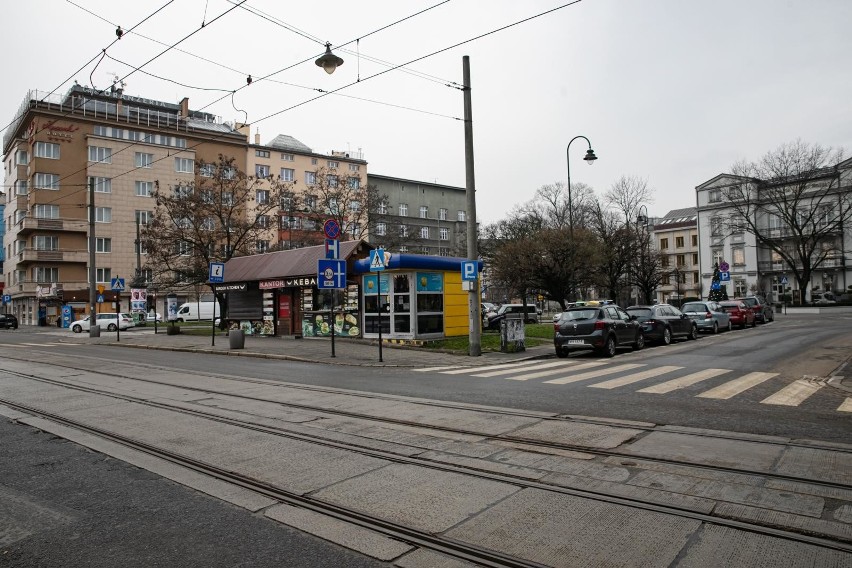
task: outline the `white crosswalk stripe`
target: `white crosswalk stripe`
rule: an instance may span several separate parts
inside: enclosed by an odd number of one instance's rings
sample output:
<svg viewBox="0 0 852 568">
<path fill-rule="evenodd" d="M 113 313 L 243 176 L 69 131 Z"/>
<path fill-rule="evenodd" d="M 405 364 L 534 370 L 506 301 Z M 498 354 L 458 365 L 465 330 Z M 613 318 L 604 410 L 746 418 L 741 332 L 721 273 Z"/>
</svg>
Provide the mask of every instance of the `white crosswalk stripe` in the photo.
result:
<svg viewBox="0 0 852 568">
<path fill-rule="evenodd" d="M 571 364 L 561 361 L 556 362 L 540 363 L 540 364 L 528 366 L 523 369 L 525 371 L 530 371 L 550 368 L 555 367 L 567 367 Z M 478 373 L 471 375 L 477 377 L 492 377 L 511 374 L 519 372 L 517 368 L 512 368 L 508 369 L 504 368 L 503 369 L 481 373 Z"/>
<path fill-rule="evenodd" d="M 570 376 L 558 378 L 544 382 L 547 384 L 567 384 L 601 376 L 618 373 L 624 371 L 631 370 L 645 365 L 639 364 L 624 364 Z"/>
<path fill-rule="evenodd" d="M 600 383 L 589 385 L 591 388 L 612 389 L 630 384 L 682 369 L 682 367 L 676 366 L 663 366 L 650 369 Z"/>
<path fill-rule="evenodd" d="M 789 406 L 797 406 L 821 389 L 824 385 L 803 380 L 797 380 L 774 394 L 761 401 L 761 404 L 765 404 Z"/>
<path fill-rule="evenodd" d="M 561 373 L 565 372 L 565 366 L 559 368 L 514 376 L 504 377 L 508 380 L 525 381 Z M 599 366 L 604 365 L 605 361 L 599 361 L 597 362 L 589 362 L 575 365 L 571 367 L 571 371 L 575 371 Z"/>
<path fill-rule="evenodd" d="M 777 373 L 753 372 L 745 375 L 737 379 L 732 380 L 717 387 L 704 392 L 696 396 L 702 398 L 721 399 L 726 400 L 766 381 L 773 377 L 777 376 Z"/>
<path fill-rule="evenodd" d="M 837 410 L 843 412 L 852 412 L 852 397 L 847 397 Z"/>
<path fill-rule="evenodd" d="M 452 366 L 435 367 L 423 368 L 418 368 L 412 370 L 418 372 L 431 372 L 444 371 L 454 369 L 459 369 L 461 366 L 454 365 Z"/>
<path fill-rule="evenodd" d="M 510 367 L 516 368 L 536 363 L 536 361 L 524 361 L 518 362 L 504 364 L 500 364 L 478 367 L 468 367 L 440 372 L 443 374 L 454 374 L 473 373 L 497 369 L 506 369 Z"/>
<path fill-rule="evenodd" d="M 731 372 L 729 369 L 706 369 L 685 376 L 662 383 L 638 390 L 637 392 L 656 394 L 663 394 L 684 388 L 716 376 Z"/>
<path fill-rule="evenodd" d="M 80 345 L 75 343 L 53 342 L 29 343 L 23 342 L 16 345 L 21 345 L 37 347 L 58 346 L 73 346 Z"/>
</svg>

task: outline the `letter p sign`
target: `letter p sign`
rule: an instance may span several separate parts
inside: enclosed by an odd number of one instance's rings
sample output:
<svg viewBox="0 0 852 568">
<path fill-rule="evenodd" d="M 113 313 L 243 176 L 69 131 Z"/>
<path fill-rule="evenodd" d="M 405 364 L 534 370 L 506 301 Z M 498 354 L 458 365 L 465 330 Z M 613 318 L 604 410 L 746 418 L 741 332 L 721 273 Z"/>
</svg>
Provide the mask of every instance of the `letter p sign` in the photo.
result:
<svg viewBox="0 0 852 568">
<path fill-rule="evenodd" d="M 478 278 L 478 263 L 475 261 L 464 261 L 461 263 L 462 281 L 476 281 Z"/>
</svg>

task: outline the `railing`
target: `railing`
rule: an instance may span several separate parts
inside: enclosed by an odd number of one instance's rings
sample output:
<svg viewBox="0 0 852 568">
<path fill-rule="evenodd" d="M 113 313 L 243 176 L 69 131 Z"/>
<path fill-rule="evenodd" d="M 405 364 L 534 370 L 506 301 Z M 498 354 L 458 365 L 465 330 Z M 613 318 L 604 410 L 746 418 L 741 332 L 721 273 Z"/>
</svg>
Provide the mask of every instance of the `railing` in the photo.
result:
<svg viewBox="0 0 852 568">
<path fill-rule="evenodd" d="M 758 261 L 758 270 L 761 272 L 787 272 L 791 270 L 791 266 L 787 263 L 782 261 Z M 845 259 L 842 257 L 831 257 L 826 259 L 816 268 L 812 268 L 812 272 L 816 273 L 826 269 L 837 268 L 841 268 L 845 266 Z M 801 269 L 802 267 L 801 263 L 796 263 L 796 268 Z"/>
<path fill-rule="evenodd" d="M 77 250 L 72 251 L 52 250 L 46 250 L 26 249 L 18 253 L 18 262 L 59 262 L 86 263 L 88 260 L 88 252 Z"/>
<path fill-rule="evenodd" d="M 37 230 L 46 231 L 88 232 L 88 221 L 77 219 L 45 219 L 41 218 L 25 217 L 21 222 L 20 234 Z"/>
</svg>

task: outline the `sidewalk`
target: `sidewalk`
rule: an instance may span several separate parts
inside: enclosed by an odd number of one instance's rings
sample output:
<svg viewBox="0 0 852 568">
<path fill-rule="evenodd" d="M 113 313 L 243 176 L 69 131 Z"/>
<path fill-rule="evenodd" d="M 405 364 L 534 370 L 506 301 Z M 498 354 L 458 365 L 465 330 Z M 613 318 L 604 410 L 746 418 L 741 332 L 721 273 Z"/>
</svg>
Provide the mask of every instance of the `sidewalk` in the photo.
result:
<svg viewBox="0 0 852 568">
<path fill-rule="evenodd" d="M 118 342 L 115 333 L 102 331 L 100 338 L 90 338 L 87 333 L 75 334 L 67 330 L 44 331 L 45 335 L 58 337 L 60 341 L 89 344 L 209 353 L 233 356 L 245 356 L 355 366 L 406 367 L 477 366 L 549 357 L 553 355 L 552 345 L 546 344 L 529 348 L 525 351 L 517 353 L 484 353 L 479 357 L 471 357 L 466 354 L 444 352 L 418 347 L 383 343 L 382 348 L 382 362 L 379 361 L 379 350 L 378 341 L 335 337 L 335 357 L 332 357 L 331 338 L 306 338 L 245 336 L 245 349 L 230 349 L 228 336 L 221 332 L 215 336 L 215 346 L 212 338 L 186 334 L 168 335 L 162 325 L 155 335 L 153 327 L 139 328 L 121 332 Z"/>
</svg>

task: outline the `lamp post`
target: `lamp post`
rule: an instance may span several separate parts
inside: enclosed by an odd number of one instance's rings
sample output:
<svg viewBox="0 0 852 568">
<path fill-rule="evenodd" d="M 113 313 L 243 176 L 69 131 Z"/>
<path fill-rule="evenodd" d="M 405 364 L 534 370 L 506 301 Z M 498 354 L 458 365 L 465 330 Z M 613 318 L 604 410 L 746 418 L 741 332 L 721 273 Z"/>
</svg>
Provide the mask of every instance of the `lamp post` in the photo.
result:
<svg viewBox="0 0 852 568">
<path fill-rule="evenodd" d="M 575 248 L 574 237 L 574 224 L 573 211 L 572 194 L 570 172 L 570 147 L 573 142 L 581 137 L 587 142 L 588 148 L 584 160 L 591 166 L 597 158 L 592 148 L 589 140 L 585 136 L 579 135 L 571 139 L 568 144 L 566 150 L 567 175 L 568 183 L 568 199 L 569 221 L 569 234 L 571 242 L 571 264 L 570 268 L 571 280 L 571 284 L 570 291 L 572 295 L 571 302 L 576 301 L 576 294 L 574 290 L 574 252 Z"/>
<path fill-rule="evenodd" d="M 646 237 L 647 237 L 646 233 L 649 221 L 647 207 L 644 205 L 639 205 L 636 221 L 637 230 L 636 233 L 638 238 L 640 234 L 639 229 L 640 225 L 644 228 L 643 232 L 640 238 L 640 243 L 639 268 L 645 268 Z M 636 292 L 637 303 L 641 303 L 639 296 L 639 288 L 637 285 L 637 294 Z M 637 271 L 637 276 L 642 275 L 641 271 Z M 649 298 L 644 298 L 645 301 L 650 300 Z"/>
</svg>

